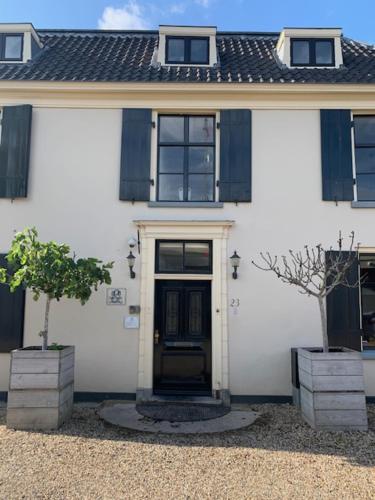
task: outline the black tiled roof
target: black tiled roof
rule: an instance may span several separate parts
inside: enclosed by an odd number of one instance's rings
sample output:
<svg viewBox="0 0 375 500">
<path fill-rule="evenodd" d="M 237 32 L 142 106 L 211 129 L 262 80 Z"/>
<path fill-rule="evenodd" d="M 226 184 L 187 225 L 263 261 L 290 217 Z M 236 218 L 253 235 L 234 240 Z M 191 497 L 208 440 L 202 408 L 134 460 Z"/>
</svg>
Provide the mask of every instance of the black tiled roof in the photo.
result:
<svg viewBox="0 0 375 500">
<path fill-rule="evenodd" d="M 25 64 L 0 63 L 0 80 L 123 82 L 222 82 L 273 83 L 375 83 L 375 47 L 346 38 L 342 38 L 343 56 L 343 67 L 336 69 L 307 69 L 283 67 L 275 56 L 275 49 L 279 33 L 235 33 L 217 32 L 218 64 L 213 68 L 161 66 L 156 63 L 156 53 L 158 42 L 158 33 L 154 31 L 129 32 L 45 30 L 37 31 L 45 47 L 32 60 Z"/>
</svg>

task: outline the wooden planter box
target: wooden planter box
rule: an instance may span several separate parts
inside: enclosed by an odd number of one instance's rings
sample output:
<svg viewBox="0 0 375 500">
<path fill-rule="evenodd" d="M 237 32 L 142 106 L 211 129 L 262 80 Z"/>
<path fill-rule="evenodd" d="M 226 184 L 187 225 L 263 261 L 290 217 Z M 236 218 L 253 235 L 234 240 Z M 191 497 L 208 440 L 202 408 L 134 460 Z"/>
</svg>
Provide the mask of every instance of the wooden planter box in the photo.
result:
<svg viewBox="0 0 375 500">
<path fill-rule="evenodd" d="M 360 430 L 364 431 L 368 429 L 366 403 L 364 387 L 363 366 L 361 353 L 341 347 L 339 352 L 322 353 L 312 349 L 299 348 L 298 353 L 298 362 L 300 389 L 301 412 L 304 419 L 316 430 Z"/>
<path fill-rule="evenodd" d="M 56 429 L 71 416 L 73 401 L 74 364 L 74 347 L 68 346 L 61 350 L 43 350 L 20 349 L 11 351 L 10 379 L 9 384 L 7 411 L 7 427 L 18 429 L 41 430 Z"/>
</svg>

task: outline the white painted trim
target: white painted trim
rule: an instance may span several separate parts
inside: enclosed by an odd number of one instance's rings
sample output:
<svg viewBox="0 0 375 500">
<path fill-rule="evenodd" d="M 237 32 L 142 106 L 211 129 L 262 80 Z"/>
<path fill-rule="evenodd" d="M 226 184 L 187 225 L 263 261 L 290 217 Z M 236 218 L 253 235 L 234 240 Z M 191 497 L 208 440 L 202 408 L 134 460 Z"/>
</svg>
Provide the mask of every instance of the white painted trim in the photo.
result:
<svg viewBox="0 0 375 500">
<path fill-rule="evenodd" d="M 212 391 L 229 390 L 228 326 L 227 311 L 228 296 L 227 291 L 227 243 L 229 228 L 233 225 L 233 221 L 224 220 L 220 221 L 195 220 L 139 220 L 134 222 L 139 230 L 141 246 L 140 293 L 140 303 L 141 307 L 140 320 L 138 370 L 138 390 L 144 393 L 151 392 L 153 387 L 154 313 L 154 297 L 155 279 L 202 279 L 211 281 L 212 309 Z M 172 239 L 213 240 L 213 275 L 169 275 L 155 273 L 155 240 L 160 239 Z"/>
<path fill-rule="evenodd" d="M 179 67 L 193 67 L 194 71 L 198 68 L 207 68 L 211 67 L 217 63 L 216 32 L 217 31 L 216 27 L 182 26 L 167 26 L 159 25 L 159 39 L 157 57 L 158 64 Z M 172 36 L 209 37 L 209 63 L 196 65 L 192 64 L 170 64 L 165 62 L 166 44 L 166 36 Z"/>
<path fill-rule="evenodd" d="M 368 112 L 375 111 L 375 85 L 352 85 L 348 84 L 334 85 L 286 84 L 211 83 L 175 84 L 163 83 L 159 84 L 149 83 L 105 83 L 83 82 L 79 84 L 75 82 L 30 82 L 0 81 L 0 105 L 30 104 L 37 108 L 114 109 L 145 107 L 161 111 L 169 111 L 173 110 L 203 112 L 224 109 L 288 109 L 292 110 L 349 109 L 358 112 L 364 110 Z"/>
<path fill-rule="evenodd" d="M 297 70 L 305 67 L 302 66 L 291 66 L 291 44 L 290 42 L 292 38 L 325 38 L 323 39 L 329 38 L 334 41 L 334 48 L 335 66 L 306 66 L 307 69 L 330 69 L 338 68 L 343 64 L 341 36 L 343 31 L 339 28 L 324 28 L 320 29 L 314 28 L 285 28 L 280 34 L 279 39 L 277 43 L 276 50 L 277 55 L 281 62 L 288 67 Z"/>
</svg>

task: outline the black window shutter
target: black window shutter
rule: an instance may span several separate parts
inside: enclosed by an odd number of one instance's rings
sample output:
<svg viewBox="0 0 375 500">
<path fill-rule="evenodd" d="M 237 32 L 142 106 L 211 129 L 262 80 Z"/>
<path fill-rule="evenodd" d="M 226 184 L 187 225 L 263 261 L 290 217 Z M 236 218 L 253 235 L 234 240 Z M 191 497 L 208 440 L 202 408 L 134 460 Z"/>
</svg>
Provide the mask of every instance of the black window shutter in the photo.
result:
<svg viewBox="0 0 375 500">
<path fill-rule="evenodd" d="M 320 110 L 321 130 L 321 148 L 322 168 L 323 190 L 323 200 L 330 201 L 349 201 L 353 200 L 353 181 L 352 158 L 351 117 L 350 110 Z"/>
<path fill-rule="evenodd" d="M 359 295 L 359 291 L 358 287 L 350 288 L 342 286 L 338 286 L 328 295 L 326 300 L 327 310 L 327 329 L 330 347 L 341 346 L 360 351 L 361 347 L 360 312 Z M 351 284 L 355 284 L 359 280 L 358 259 L 356 259 L 349 270 L 347 276 L 348 280 Z M 337 255 L 338 251 L 330 251 L 326 253 L 326 260 L 329 262 L 330 257 Z M 350 252 L 341 252 L 344 254 Z"/>
<path fill-rule="evenodd" d="M 14 293 L 10 292 L 9 287 L 4 284 L 0 284 L 0 353 L 9 352 L 13 349 L 22 347 L 23 339 L 24 314 L 25 292 L 22 288 L 17 289 Z M 5 258 L 6 254 L 0 254 L 0 267 L 7 267 L 7 262 Z"/>
<path fill-rule="evenodd" d="M 120 181 L 120 200 L 139 201 L 148 201 L 150 198 L 151 133 L 152 123 L 152 114 L 151 109 L 123 109 L 122 122 L 121 168 Z"/>
<path fill-rule="evenodd" d="M 32 110 L 32 105 L 22 105 L 18 106 L 4 106 L 2 116 L 2 128 L 0 148 L 0 198 L 15 198 L 27 196 L 30 148 Z"/>
<path fill-rule="evenodd" d="M 219 200 L 226 202 L 251 202 L 251 111 L 246 109 L 239 109 L 237 110 L 222 110 L 220 114 L 220 182 L 219 180 L 220 193 Z"/>
</svg>

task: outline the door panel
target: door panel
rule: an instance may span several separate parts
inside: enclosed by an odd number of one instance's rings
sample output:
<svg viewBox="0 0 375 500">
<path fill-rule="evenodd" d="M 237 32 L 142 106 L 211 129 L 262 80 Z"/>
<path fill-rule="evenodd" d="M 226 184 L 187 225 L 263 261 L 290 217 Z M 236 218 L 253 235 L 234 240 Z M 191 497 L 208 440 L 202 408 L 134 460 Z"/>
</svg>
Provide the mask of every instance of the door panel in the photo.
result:
<svg viewBox="0 0 375 500">
<path fill-rule="evenodd" d="M 211 386 L 211 285 L 210 281 L 176 280 L 157 280 L 155 286 L 155 324 L 154 347 L 154 393 L 160 393 L 209 393 Z"/>
</svg>

